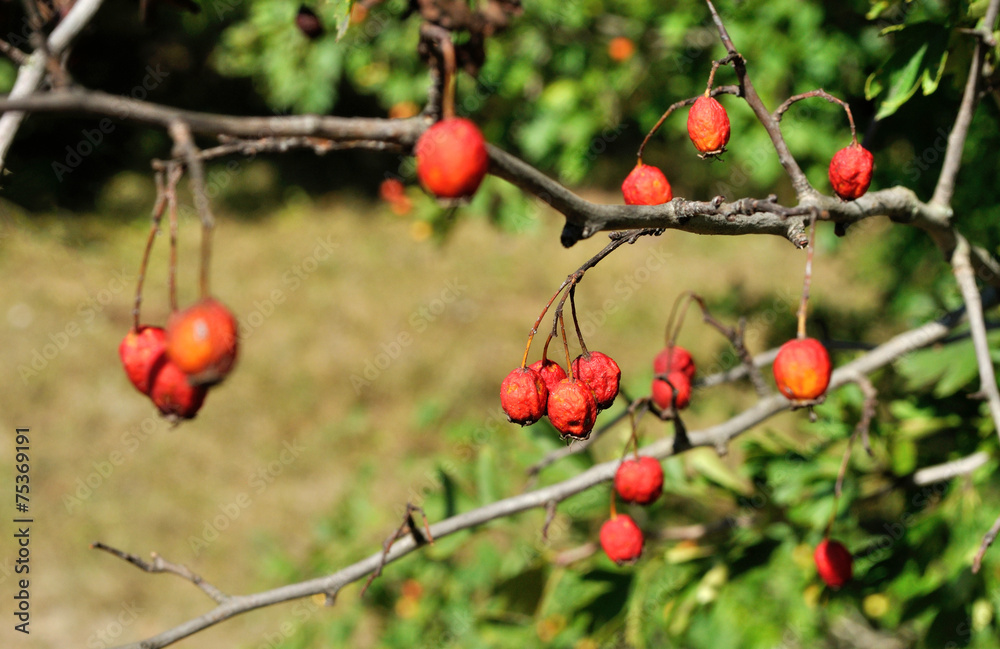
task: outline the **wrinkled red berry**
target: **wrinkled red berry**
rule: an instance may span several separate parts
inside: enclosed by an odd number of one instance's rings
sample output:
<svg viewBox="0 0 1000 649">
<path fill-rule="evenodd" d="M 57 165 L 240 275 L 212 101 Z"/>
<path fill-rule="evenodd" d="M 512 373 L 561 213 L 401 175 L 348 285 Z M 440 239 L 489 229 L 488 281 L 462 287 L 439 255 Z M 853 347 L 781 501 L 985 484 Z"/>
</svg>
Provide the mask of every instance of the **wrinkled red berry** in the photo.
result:
<svg viewBox="0 0 1000 649">
<path fill-rule="evenodd" d="M 843 544 L 835 540 L 825 539 L 815 548 L 814 559 L 818 573 L 825 583 L 836 590 L 852 579 L 853 573 L 853 557 Z"/>
<path fill-rule="evenodd" d="M 670 201 L 673 196 L 671 187 L 664 174 L 659 168 L 639 162 L 628 175 L 622 184 L 622 191 L 626 205 L 658 205 Z"/>
<path fill-rule="evenodd" d="M 831 184 L 836 194 L 844 200 L 854 200 L 863 195 L 869 187 L 872 179 L 873 167 L 873 154 L 855 141 L 848 146 L 842 149 L 833 156 L 829 169 L 829 176 Z"/>
<path fill-rule="evenodd" d="M 691 355 L 686 349 L 678 345 L 675 345 L 664 348 L 654 359 L 653 366 L 655 374 L 669 374 L 676 371 L 685 374 L 689 379 L 693 379 L 696 369 L 695 364 Z"/>
<path fill-rule="evenodd" d="M 485 139 L 476 125 L 466 118 L 451 118 L 437 122 L 422 134 L 415 147 L 417 175 L 425 189 L 440 198 L 467 198 L 474 194 L 486 174 L 489 162 Z"/>
<path fill-rule="evenodd" d="M 829 385 L 832 369 L 830 358 L 826 349 L 818 340 L 811 338 L 789 340 L 780 348 L 773 364 L 773 372 L 779 391 L 792 401 L 811 401 L 823 395 Z"/>
<path fill-rule="evenodd" d="M 554 389 L 550 391 L 547 404 L 547 413 L 552 424 L 564 437 L 568 436 L 583 439 L 588 437 L 595 423 L 598 409 L 591 389 L 580 380 L 567 378 L 559 382 Z"/>
<path fill-rule="evenodd" d="M 560 381 L 568 377 L 565 370 L 556 362 L 546 358 L 544 366 L 541 359 L 527 366 L 536 372 L 541 376 L 550 392 Z"/>
<path fill-rule="evenodd" d="M 690 402 L 691 392 L 691 380 L 683 372 L 673 372 L 667 375 L 667 380 L 659 379 L 654 379 L 652 383 L 652 401 L 662 410 L 669 410 L 672 404 L 678 411 L 687 408 Z"/>
<path fill-rule="evenodd" d="M 614 487 L 619 496 L 626 502 L 647 505 L 653 503 L 662 493 L 664 475 L 660 462 L 653 457 L 643 456 L 636 459 L 627 459 L 620 464 L 616 472 L 614 480 Z"/>
<path fill-rule="evenodd" d="M 542 377 L 536 372 L 529 368 L 516 368 L 507 375 L 501 386 L 501 404 L 510 421 L 524 426 L 534 423 L 545 415 L 548 396 L 548 390 Z"/>
<path fill-rule="evenodd" d="M 630 516 L 620 514 L 605 522 L 602 526 L 600 532 L 600 539 L 601 547 L 609 558 L 619 565 L 632 562 L 638 559 L 642 552 L 644 540 L 642 532 Z"/>
<path fill-rule="evenodd" d="M 600 352 L 587 352 L 577 357 L 572 363 L 572 368 L 574 376 L 585 383 L 592 390 L 598 409 L 605 409 L 611 406 L 618 394 L 621 374 L 620 368 L 612 358 Z"/>
<path fill-rule="evenodd" d="M 713 97 L 705 96 L 700 96 L 696 100 L 689 111 L 687 125 L 689 136 L 695 147 L 704 157 L 715 156 L 723 153 L 730 137 L 730 122 L 725 108 Z"/>
<path fill-rule="evenodd" d="M 152 326 L 142 326 L 137 330 L 131 329 L 119 345 L 119 354 L 125 371 L 132 384 L 142 393 L 148 395 L 153 378 L 156 372 L 166 360 L 165 354 L 166 346 L 166 333 L 163 328 Z"/>
<path fill-rule="evenodd" d="M 238 352 L 237 322 L 231 312 L 214 298 L 204 298 L 191 306 L 170 316 L 167 327 L 167 357 L 182 371 L 188 375 L 188 380 L 193 384 L 211 385 L 222 381 L 232 368 Z"/>
<path fill-rule="evenodd" d="M 187 375 L 173 362 L 166 360 L 156 373 L 153 379 L 149 395 L 154 404 L 164 416 L 174 421 L 193 418 L 201 407 L 207 392 L 207 387 L 202 385 L 193 385 L 189 383 Z"/>
</svg>

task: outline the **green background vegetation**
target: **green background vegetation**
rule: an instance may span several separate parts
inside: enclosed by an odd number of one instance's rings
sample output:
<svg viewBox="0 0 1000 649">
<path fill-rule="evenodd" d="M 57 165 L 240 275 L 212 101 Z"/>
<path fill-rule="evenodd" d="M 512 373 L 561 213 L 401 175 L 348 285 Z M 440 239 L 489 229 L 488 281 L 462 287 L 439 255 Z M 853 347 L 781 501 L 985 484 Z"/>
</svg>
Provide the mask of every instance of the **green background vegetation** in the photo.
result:
<svg viewBox="0 0 1000 649">
<path fill-rule="evenodd" d="M 96 126 L 93 119 L 34 117 L 27 122 L 12 152 L 0 216 L 0 308 L 3 423 L 33 428 L 36 525 L 33 646 L 94 646 L 132 603 L 142 609 L 113 643 L 146 637 L 206 610 L 212 603 L 178 578 L 147 575 L 86 547 L 96 539 L 143 555 L 151 550 L 189 566 L 224 590 L 243 594 L 327 573 L 374 552 L 395 527 L 407 499 L 423 505 L 432 521 L 529 488 L 528 467 L 560 443 L 546 424 L 522 430 L 501 421 L 496 386 L 520 360 L 524 335 L 561 280 L 604 244 L 601 236 L 565 251 L 558 243 L 560 217 L 498 179 L 489 179 L 470 206 L 447 213 L 410 184 L 413 212 L 397 217 L 375 197 L 384 177 L 413 178 L 408 158 L 366 152 L 306 153 L 213 163 L 208 176 L 219 219 L 213 289 L 251 329 L 232 377 L 210 395 L 198 419 L 171 430 L 126 382 L 115 351 L 130 323 L 131 295 L 153 197 L 148 159 L 170 153 L 166 135 L 122 122 L 61 181 L 51 169 Z M 650 537 L 645 556 L 635 567 L 617 568 L 591 546 L 607 513 L 609 487 L 599 487 L 563 503 L 546 542 L 539 510 L 456 535 L 390 566 L 362 601 L 354 584 L 329 609 L 309 600 L 251 613 L 187 640 L 182 646 L 387 647 L 993 647 L 1000 627 L 1000 556 L 994 548 L 977 576 L 968 565 L 997 512 L 997 438 L 980 402 L 967 398 L 979 386 L 970 343 L 963 340 L 910 355 L 873 377 L 880 394 L 870 457 L 856 447 L 833 532 L 857 555 L 856 582 L 836 593 L 822 588 L 810 558 L 833 505 L 833 481 L 861 408 L 861 392 L 850 386 L 832 394 L 811 425 L 803 413 L 782 414 L 738 439 L 722 459 L 706 448 L 665 462 L 666 495 L 650 509 L 627 508 Z M 459 80 L 458 111 L 479 122 L 488 138 L 596 200 L 613 202 L 642 137 L 667 105 L 703 90 L 710 63 L 724 54 L 702 2 L 526 1 L 525 15 L 491 43 L 481 76 Z M 168 72 L 147 97 L 169 105 L 237 114 L 308 111 L 382 116 L 406 101 L 421 106 L 429 79 L 415 53 L 417 22 L 400 0 L 380 4 L 336 41 L 342 3 L 317 5 L 332 34 L 311 44 L 293 28 L 297 1 L 207 2 L 196 17 L 159 10 L 147 26 L 139 24 L 132 4 L 110 1 L 75 50 L 69 68 L 78 82 L 129 95 L 152 69 Z M 929 198 L 968 65 L 970 39 L 954 30 L 973 25 L 986 3 L 746 1 L 717 4 L 767 106 L 818 86 L 850 102 L 864 142 L 876 155 L 875 189 L 903 183 Z M 617 358 L 630 396 L 647 391 L 668 310 L 679 292 L 695 289 L 729 323 L 745 315 L 751 351 L 762 352 L 792 336 L 804 256 L 780 239 L 709 238 L 671 232 L 620 250 L 588 274 L 578 293 L 590 345 Z M 813 289 L 812 335 L 873 345 L 960 304 L 948 267 L 923 233 L 876 219 L 839 238 L 821 227 Z M 725 163 L 702 163 L 686 138 L 683 113 L 672 116 L 649 147 L 646 160 L 663 168 L 679 197 L 792 195 L 765 134 L 743 102 L 727 97 L 734 133 Z M 974 119 L 955 201 L 957 224 L 980 244 L 997 251 L 997 102 L 988 95 Z M 826 192 L 828 160 L 851 137 L 841 109 L 818 100 L 796 105 L 783 121 L 783 133 L 813 183 Z M 692 430 L 723 421 L 753 403 L 753 389 L 743 383 L 695 392 L 687 422 Z M 724 340 L 691 315 L 681 337 L 704 374 L 734 364 Z M 994 458 L 968 477 L 927 489 L 911 485 L 914 470 L 978 451 Z M 537 484 L 554 482 L 619 454 L 628 429 L 619 425 L 590 451 L 543 470 Z M 182 303 L 195 298 L 197 226 L 189 211 L 182 221 Z M 144 309 L 146 321 L 165 321 L 165 241 L 159 242 Z M 743 523 L 687 542 L 667 539 L 673 527 L 718 523 L 728 516 Z M 21 371 L 74 322 L 81 330 L 33 376 Z M 397 357 L 357 394 L 353 380 L 383 353 Z M 635 42 L 635 55 L 621 63 L 608 57 L 607 43 L 619 35 Z M 672 434 L 668 425 L 645 421 L 644 439 Z M 286 443 L 306 450 L 282 463 Z M 733 83 L 732 70 L 721 69 L 716 82 Z M 1 7 L 15 26 L 16 2 Z M 837 365 L 861 352 L 836 351 Z M 403 332 L 413 340 L 392 353 Z M 320 241 L 336 252 L 321 260 Z M 9 462 L 0 480 L 13 484 Z"/>
</svg>

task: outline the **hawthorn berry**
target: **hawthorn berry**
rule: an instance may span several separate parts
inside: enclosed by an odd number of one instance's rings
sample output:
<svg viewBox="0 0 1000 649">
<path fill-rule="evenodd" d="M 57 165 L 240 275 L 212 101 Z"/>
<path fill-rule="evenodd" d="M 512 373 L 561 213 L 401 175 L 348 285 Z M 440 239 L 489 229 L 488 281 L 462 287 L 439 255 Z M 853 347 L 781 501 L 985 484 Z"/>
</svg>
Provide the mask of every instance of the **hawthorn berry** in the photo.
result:
<svg viewBox="0 0 1000 649">
<path fill-rule="evenodd" d="M 632 518 L 624 514 L 618 514 L 611 518 L 602 525 L 599 536 L 601 547 L 609 558 L 619 565 L 636 561 L 642 553 L 644 538 L 642 532 Z"/>
<path fill-rule="evenodd" d="M 607 47 L 609 58 L 616 62 L 623 62 L 631 58 L 635 51 L 635 44 L 629 37 L 619 36 L 610 40 Z"/>
<path fill-rule="evenodd" d="M 670 201 L 673 197 L 671 186 L 662 171 L 657 167 L 645 164 L 640 161 L 627 176 L 621 187 L 626 205 L 658 205 Z"/>
<path fill-rule="evenodd" d="M 458 199 L 472 197 L 486 174 L 489 162 L 485 139 L 477 126 L 466 118 L 449 118 L 436 123 L 425 131 L 418 140 L 415 149 L 417 176 L 426 190 L 440 198 Z"/>
<path fill-rule="evenodd" d="M 773 372 L 779 391 L 789 399 L 795 401 L 811 401 L 823 395 L 829 385 L 832 369 L 830 358 L 826 348 L 817 340 L 812 338 L 792 339 L 781 346 L 773 364 Z"/>
<path fill-rule="evenodd" d="M 825 538 L 816 548 L 814 552 L 814 559 L 819 575 L 826 584 L 832 588 L 838 589 L 853 578 L 853 560 L 852 556 L 845 546 L 838 541 Z"/>
<path fill-rule="evenodd" d="M 619 496 L 626 502 L 647 505 L 656 501 L 662 492 L 664 476 L 660 462 L 653 457 L 642 456 L 634 459 L 627 459 L 619 465 L 614 478 L 614 487 Z"/>
<path fill-rule="evenodd" d="M 152 380 L 149 396 L 161 413 L 169 419 L 176 421 L 193 418 L 201 407 L 208 389 L 205 385 L 192 385 L 188 379 L 188 375 L 184 372 L 173 362 L 167 359 L 159 368 Z"/>
<path fill-rule="evenodd" d="M 855 141 L 848 146 L 838 151 L 832 158 L 829 169 L 829 176 L 831 184 L 836 194 L 843 200 L 855 200 L 864 194 L 870 186 L 873 170 L 873 154 Z"/>
<path fill-rule="evenodd" d="M 652 401 L 662 410 L 669 410 L 672 405 L 678 410 L 686 409 L 690 403 L 691 391 L 691 380 L 685 373 L 676 371 L 667 374 L 667 380 L 655 378 L 652 383 Z"/>
<path fill-rule="evenodd" d="M 575 376 L 589 387 L 592 391 L 599 410 L 606 409 L 612 405 L 619 391 L 621 371 L 616 362 L 610 357 L 600 352 L 585 352 L 572 361 L 572 371 Z"/>
<path fill-rule="evenodd" d="M 231 369 L 236 359 L 238 350 L 237 323 L 231 312 L 217 300 L 209 297 L 201 300 L 183 310 L 174 313 L 170 316 L 166 330 L 167 342 L 167 357 L 183 372 L 188 375 L 188 380 L 193 384 L 214 384 L 222 381 Z"/>
<path fill-rule="evenodd" d="M 509 373 L 502 383 L 501 388 L 501 404 L 510 422 L 524 426 L 532 424 L 545 415 L 549 391 L 541 375 L 533 369 L 525 367 L 519 367 Z"/>
<path fill-rule="evenodd" d="M 563 437 L 572 437 L 582 439 L 587 439 L 595 423 L 598 409 L 594 396 L 590 388 L 583 382 L 574 378 L 568 378 L 559 382 L 549 393 L 546 410 L 550 421 Z"/>
<path fill-rule="evenodd" d="M 678 345 L 673 345 L 665 348 L 654 358 L 653 366 L 655 374 L 669 374 L 673 372 L 680 372 L 687 376 L 689 379 L 693 379 L 696 369 L 695 364 L 691 355 L 686 349 Z"/>
<path fill-rule="evenodd" d="M 709 157 L 718 155 L 724 152 L 730 137 L 730 122 L 725 108 L 713 97 L 704 95 L 697 98 L 689 111 L 687 125 L 689 137 L 702 157 Z"/>
<path fill-rule="evenodd" d="M 119 355 L 126 373 L 132 384 L 143 394 L 149 395 L 152 380 L 158 370 L 166 360 L 165 354 L 166 344 L 166 333 L 163 328 L 155 326 L 142 326 L 137 329 L 131 329 L 119 345 Z"/>
<path fill-rule="evenodd" d="M 546 386 L 550 391 L 561 381 L 567 377 L 565 370 L 556 362 L 550 359 L 545 359 L 544 364 L 541 359 L 528 366 L 531 369 L 538 373 L 542 378 Z"/>
</svg>

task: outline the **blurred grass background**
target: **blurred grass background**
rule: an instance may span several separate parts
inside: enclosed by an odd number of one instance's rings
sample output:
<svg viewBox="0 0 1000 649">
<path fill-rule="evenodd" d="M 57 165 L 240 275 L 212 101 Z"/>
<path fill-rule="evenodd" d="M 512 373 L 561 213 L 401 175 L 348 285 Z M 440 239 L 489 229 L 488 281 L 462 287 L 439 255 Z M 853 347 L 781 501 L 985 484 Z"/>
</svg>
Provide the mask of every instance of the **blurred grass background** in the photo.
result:
<svg viewBox="0 0 1000 649">
<path fill-rule="evenodd" d="M 473 214 L 441 240 L 427 239 L 419 222 L 358 196 L 336 194 L 313 201 L 298 197 L 260 221 L 220 214 L 213 274 L 214 291 L 246 325 L 239 363 L 228 381 L 210 393 L 198 418 L 172 429 L 125 379 L 116 348 L 130 325 L 135 278 L 148 226 L 140 217 L 123 224 L 86 215 L 75 218 L 10 212 L 3 222 L 0 273 L 5 278 L 0 310 L 6 343 L 0 349 L 6 383 L 0 399 L 4 427 L 32 427 L 32 539 L 33 647 L 80 646 L 117 630 L 116 618 L 131 607 L 142 610 L 115 641 L 149 636 L 209 609 L 212 603 L 190 584 L 172 576 L 146 574 L 87 545 L 98 540 L 145 557 L 152 551 L 188 566 L 228 593 L 246 593 L 325 573 L 375 552 L 397 524 L 406 500 L 421 502 L 443 490 L 439 469 L 479 463 L 497 476 L 495 484 L 460 484 L 470 505 L 519 492 L 527 486 L 526 466 L 559 443 L 552 429 L 522 429 L 500 421 L 497 390 L 503 375 L 518 364 L 530 325 L 561 280 L 606 242 L 603 234 L 567 250 L 558 245 L 559 217 L 546 211 L 525 235 L 505 234 Z M 701 292 L 731 324 L 740 308 L 750 304 L 750 348 L 759 353 L 792 332 L 805 255 L 778 238 L 707 238 L 670 232 L 620 250 L 588 274 L 579 291 L 579 306 L 589 345 L 616 357 L 631 395 L 648 390 L 652 357 L 663 344 L 662 329 L 673 300 L 683 289 Z M 856 245 L 835 256 L 820 250 L 813 293 L 816 308 L 862 319 L 878 306 L 855 269 Z M 290 620 L 290 604 L 245 615 L 185 642 L 184 647 L 252 646 Z M 379 646 L 381 619 L 352 586 L 301 624 L 318 627 L 331 618 L 353 619 L 358 629 L 351 646 Z M 748 384 L 698 393 L 687 422 L 693 428 L 723 420 L 753 400 Z M 166 320 L 166 235 L 159 236 L 143 302 L 143 322 L 162 323 Z M 195 298 L 199 227 L 190 216 L 181 222 L 179 286 L 182 306 Z M 702 368 L 711 368 L 726 350 L 726 342 L 691 313 L 681 336 Z M 461 538 L 481 537 L 506 548 L 536 537 L 543 516 L 537 511 Z M 413 339 L 359 393 L 353 381 L 404 333 Z M 596 537 L 600 516 L 574 522 L 595 532 L 565 531 L 555 537 L 551 551 L 567 550 Z M 74 322 L 81 332 L 29 376 L 34 354 L 57 342 Z M 617 455 L 628 429 L 621 425 L 594 449 L 601 460 Z M 399 574 L 394 564 L 382 578 L 388 599 L 398 597 Z M 436 546 L 403 562 L 434 562 L 446 554 Z M 802 415 L 786 415 L 767 425 L 791 427 Z M 647 436 L 668 434 L 667 425 L 646 423 Z M 561 467 L 542 473 L 543 483 L 568 474 Z M 0 565 L 9 565 L 11 546 L 0 545 Z M 12 484 L 11 466 L 0 467 L 1 484 Z M 427 506 L 433 521 L 448 513 L 441 507 Z M 269 309 L 276 291 L 285 301 Z"/>
</svg>

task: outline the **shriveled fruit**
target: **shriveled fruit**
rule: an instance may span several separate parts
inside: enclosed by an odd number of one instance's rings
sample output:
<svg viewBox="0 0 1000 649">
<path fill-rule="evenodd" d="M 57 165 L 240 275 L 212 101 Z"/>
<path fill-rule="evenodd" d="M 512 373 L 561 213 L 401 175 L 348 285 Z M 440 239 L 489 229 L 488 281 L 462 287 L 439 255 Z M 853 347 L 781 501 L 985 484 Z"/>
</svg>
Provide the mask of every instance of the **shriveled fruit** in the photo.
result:
<svg viewBox="0 0 1000 649">
<path fill-rule="evenodd" d="M 476 125 L 466 118 L 451 118 L 437 122 L 422 134 L 415 147 L 417 175 L 425 189 L 440 198 L 467 198 L 474 194 L 486 174 L 489 162 L 485 139 Z"/>
<path fill-rule="evenodd" d="M 642 505 L 647 505 L 656 501 L 662 492 L 664 475 L 660 462 L 653 457 L 642 456 L 635 459 L 627 459 L 620 464 L 616 472 L 614 480 L 614 487 L 619 496 L 625 501 Z"/>
<path fill-rule="evenodd" d="M 723 153 L 730 137 L 730 122 L 725 108 L 713 97 L 703 95 L 697 98 L 689 111 L 687 125 L 689 136 L 697 150 L 705 157 L 715 156 Z"/>
<path fill-rule="evenodd" d="M 622 184 L 622 192 L 626 205 L 657 205 L 668 202 L 673 198 L 672 189 L 664 174 L 659 168 L 639 162 L 628 175 Z"/>
<path fill-rule="evenodd" d="M 501 387 L 501 404 L 510 421 L 524 426 L 534 423 L 544 416 L 549 392 L 543 379 L 537 372 L 530 368 L 525 367 L 512 370 L 503 381 Z"/>
<path fill-rule="evenodd" d="M 788 398 L 794 401 L 808 401 L 816 399 L 824 394 L 829 384 L 832 368 L 829 355 L 825 347 L 818 340 L 811 338 L 789 340 L 780 348 L 773 364 L 773 372 L 779 391 Z"/>
<path fill-rule="evenodd" d="M 574 378 L 568 378 L 559 382 L 549 393 L 547 405 L 547 414 L 553 426 L 564 436 L 586 439 L 593 428 L 597 414 L 597 404 L 590 388 L 584 383 Z"/>
<path fill-rule="evenodd" d="M 685 373 L 676 371 L 666 375 L 668 380 L 654 379 L 652 383 L 652 401 L 662 410 L 669 410 L 672 404 L 678 411 L 687 408 L 690 402 L 691 392 L 691 381 Z"/>
<path fill-rule="evenodd" d="M 154 326 L 141 326 L 138 330 L 134 329 L 130 330 L 120 344 L 119 349 L 119 355 L 126 373 L 132 384 L 142 393 L 148 395 L 153 378 L 156 372 L 166 360 L 165 354 L 166 346 L 166 333 L 163 328 Z"/>
<path fill-rule="evenodd" d="M 695 364 L 691 355 L 686 349 L 678 345 L 673 345 L 665 348 L 654 358 L 653 366 L 655 374 L 669 374 L 673 372 L 680 372 L 686 375 L 689 379 L 693 379 L 696 369 Z"/>
<path fill-rule="evenodd" d="M 231 312 L 214 298 L 204 298 L 186 309 L 173 313 L 169 319 L 167 329 L 167 356 L 188 378 L 191 383 L 208 385 L 217 383 L 224 379 L 236 360 L 238 349 L 237 323 Z"/>
<path fill-rule="evenodd" d="M 644 541 L 643 533 L 630 516 L 623 514 L 619 514 L 606 521 L 602 526 L 600 532 L 600 545 L 608 557 L 619 565 L 632 562 L 638 559 L 642 552 Z"/>
<path fill-rule="evenodd" d="M 544 365 L 541 359 L 528 366 L 531 369 L 538 373 L 542 378 L 550 391 L 561 381 L 567 377 L 565 370 L 556 362 L 550 359 L 545 359 Z"/>
<path fill-rule="evenodd" d="M 612 405 L 619 391 L 621 371 L 616 362 L 610 357 L 600 352 L 586 352 L 572 361 L 572 369 L 574 376 L 585 383 L 593 393 L 598 409 L 606 409 Z"/>
<path fill-rule="evenodd" d="M 853 557 L 843 544 L 835 540 L 825 539 L 815 548 L 814 559 L 818 573 L 825 583 L 836 590 L 852 579 L 853 573 Z"/>
<path fill-rule="evenodd" d="M 854 200 L 863 195 L 868 189 L 872 180 L 873 166 L 873 154 L 855 141 L 848 146 L 837 152 L 832 158 L 829 169 L 829 176 L 831 184 L 836 194 L 844 200 Z"/>
<path fill-rule="evenodd" d="M 193 385 L 189 383 L 187 375 L 173 362 L 167 360 L 160 366 L 153 379 L 149 395 L 154 404 L 164 416 L 175 421 L 193 418 L 201 407 L 208 389 L 205 385 Z"/>
</svg>

